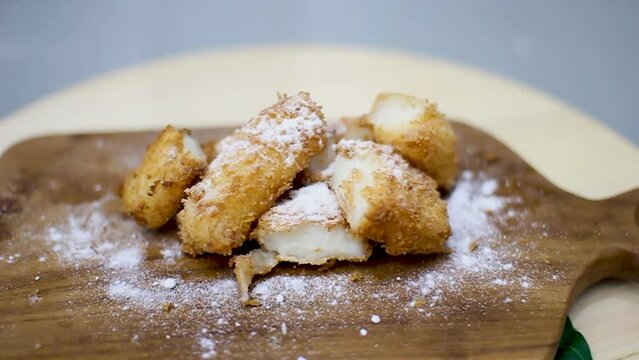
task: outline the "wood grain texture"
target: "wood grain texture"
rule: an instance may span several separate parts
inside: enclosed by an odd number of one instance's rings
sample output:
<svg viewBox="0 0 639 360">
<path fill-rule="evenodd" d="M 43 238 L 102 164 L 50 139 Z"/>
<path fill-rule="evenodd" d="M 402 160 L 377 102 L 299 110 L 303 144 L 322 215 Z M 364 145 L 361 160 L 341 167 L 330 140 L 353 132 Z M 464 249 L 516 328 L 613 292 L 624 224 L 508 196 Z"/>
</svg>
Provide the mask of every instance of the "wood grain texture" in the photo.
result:
<svg viewBox="0 0 639 360">
<path fill-rule="evenodd" d="M 340 311 L 319 304 L 303 311 L 317 311 L 318 316 L 292 320 L 289 324 L 290 334 L 273 345 L 271 333 L 261 331 L 259 325 L 273 316 L 267 308 L 237 310 L 234 315 L 240 326 L 231 326 L 215 335 L 225 349 L 218 349 L 218 357 L 315 358 L 450 358 L 471 356 L 481 358 L 551 358 L 554 353 L 566 313 L 572 300 L 588 286 L 604 278 L 639 279 L 639 190 L 601 201 L 588 201 L 561 191 L 540 176 L 512 152 L 484 133 L 467 126 L 456 124 L 462 169 L 483 172 L 499 181 L 499 195 L 521 198 L 515 206 L 525 214 L 515 221 L 500 222 L 498 242 L 505 247 L 517 249 L 511 259 L 517 270 L 528 275 L 536 285 L 524 301 L 503 302 L 503 293 L 518 289 L 503 289 L 472 282 L 462 283 L 457 291 L 445 294 L 441 306 L 455 311 L 434 311 L 431 317 L 401 316 L 400 311 L 412 293 L 394 302 L 377 303 L 365 297 L 352 300 L 358 306 Z M 94 268 L 59 267 L 55 261 L 38 261 L 47 250 L 37 246 L 26 230 L 45 226 L 50 217 L 66 217 L 66 213 L 54 212 L 58 204 L 81 204 L 95 200 L 114 190 L 126 172 L 137 163 L 155 133 L 128 133 L 47 137 L 27 141 L 12 148 L 0 158 L 0 254 L 6 257 L 18 249 L 21 257 L 14 263 L 0 262 L 0 356 L 8 358 L 40 357 L 119 358 L 153 357 L 153 358 L 197 357 L 190 344 L 202 325 L 213 321 L 203 311 L 201 321 L 186 324 L 180 311 L 170 312 L 142 332 L 138 326 L 145 316 L 120 318 L 116 305 L 101 294 L 86 290 L 96 273 Z M 399 274 L 404 278 L 445 261 L 446 257 L 398 257 L 376 256 L 371 262 L 361 265 L 340 265 L 333 271 L 347 274 L 357 270 L 372 281 L 362 282 L 356 294 L 379 293 Z M 158 262 L 151 245 L 146 254 L 145 265 L 158 271 L 178 271 L 185 281 L 201 281 L 214 277 L 230 277 L 231 271 L 222 257 L 182 258 L 170 270 Z M 285 267 L 278 273 L 285 275 L 305 274 L 319 277 L 327 274 L 308 268 Z M 142 232 L 149 240 L 174 239 L 174 231 L 170 229 L 160 233 Z M 161 330 L 172 327 L 193 328 L 168 341 Z M 221 137 L 230 130 L 195 131 L 197 138 Z M 379 314 L 383 321 L 373 327 L 367 320 L 371 314 Z M 367 337 L 358 336 L 356 332 L 363 325 L 370 329 Z M 125 226 L 129 220 L 123 215 L 115 227 Z M 37 292 L 40 301 L 31 303 L 27 300 Z M 293 313 L 293 307 L 283 307 L 276 311 Z M 131 341 L 132 334 L 141 334 L 142 341 Z M 559 280 L 551 279 L 557 273 L 563 274 Z"/>
</svg>

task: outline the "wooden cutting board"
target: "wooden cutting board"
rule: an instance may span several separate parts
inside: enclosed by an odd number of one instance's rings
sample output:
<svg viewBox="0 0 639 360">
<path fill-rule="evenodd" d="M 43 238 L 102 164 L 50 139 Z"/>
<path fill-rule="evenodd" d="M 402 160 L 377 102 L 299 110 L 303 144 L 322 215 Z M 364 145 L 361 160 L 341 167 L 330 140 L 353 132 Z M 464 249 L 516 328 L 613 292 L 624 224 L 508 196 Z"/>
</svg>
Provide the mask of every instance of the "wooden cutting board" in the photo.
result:
<svg viewBox="0 0 639 360">
<path fill-rule="evenodd" d="M 14 146 L 0 158 L 0 356 L 4 358 L 46 357 L 113 358 L 164 358 L 216 356 L 220 358 L 423 358 L 428 357 L 551 358 L 554 354 L 568 308 L 574 298 L 588 286 L 604 278 L 639 279 L 639 189 L 604 201 L 589 201 L 567 194 L 545 180 L 513 153 L 485 133 L 456 123 L 462 175 L 448 202 L 471 207 L 468 217 L 457 215 L 458 234 L 474 237 L 463 255 L 389 257 L 377 252 L 366 264 L 339 264 L 328 272 L 308 267 L 285 266 L 257 281 L 253 294 L 264 299 L 262 308 L 241 308 L 238 303 L 227 259 L 217 256 L 193 258 L 178 255 L 174 226 L 159 232 L 145 231 L 122 213 L 114 193 L 124 174 L 136 165 L 154 133 L 97 134 L 38 138 Z M 228 135 L 229 129 L 195 131 L 195 136 L 202 140 Z M 486 206 L 481 217 L 472 208 L 475 201 Z M 472 229 L 474 225 L 491 228 L 481 233 Z M 164 280 L 177 279 L 175 288 Z"/>
</svg>

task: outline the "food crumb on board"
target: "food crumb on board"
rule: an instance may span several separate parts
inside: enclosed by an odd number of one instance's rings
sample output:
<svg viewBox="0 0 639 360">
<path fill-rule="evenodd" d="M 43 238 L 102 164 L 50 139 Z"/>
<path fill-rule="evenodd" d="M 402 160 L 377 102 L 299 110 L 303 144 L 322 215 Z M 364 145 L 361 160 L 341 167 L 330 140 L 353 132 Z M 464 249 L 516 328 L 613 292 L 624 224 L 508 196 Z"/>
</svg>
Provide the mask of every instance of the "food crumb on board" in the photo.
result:
<svg viewBox="0 0 639 360">
<path fill-rule="evenodd" d="M 363 328 L 359 330 L 360 335 L 362 336 L 366 336 L 368 333 L 369 332 L 365 329 Z"/>
<path fill-rule="evenodd" d="M 349 279 L 351 280 L 349 281 L 356 282 L 361 281 L 363 278 L 363 276 L 361 272 L 359 271 L 355 271 L 353 272 L 352 272 Z"/>
<path fill-rule="evenodd" d="M 469 251 L 472 252 L 476 250 L 478 246 L 478 241 L 474 240 L 469 243 Z"/>
<path fill-rule="evenodd" d="M 371 322 L 375 324 L 379 324 L 381 322 L 381 318 L 377 315 L 372 315 L 371 318 Z"/>
<path fill-rule="evenodd" d="M 287 335 L 288 332 L 286 323 L 282 321 L 280 329 L 282 334 L 283 335 Z"/>
</svg>

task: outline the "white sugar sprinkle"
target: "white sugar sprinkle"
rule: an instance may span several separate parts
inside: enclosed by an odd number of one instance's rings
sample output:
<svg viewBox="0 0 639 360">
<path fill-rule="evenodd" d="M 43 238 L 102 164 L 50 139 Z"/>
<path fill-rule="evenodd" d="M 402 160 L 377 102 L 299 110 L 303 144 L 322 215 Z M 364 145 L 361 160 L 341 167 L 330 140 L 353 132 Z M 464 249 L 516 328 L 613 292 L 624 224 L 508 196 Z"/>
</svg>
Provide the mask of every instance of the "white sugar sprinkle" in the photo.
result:
<svg viewBox="0 0 639 360">
<path fill-rule="evenodd" d="M 201 337 L 199 340 L 199 345 L 201 349 L 202 353 L 201 354 L 201 358 L 206 359 L 210 359 L 216 357 L 217 355 L 215 342 L 211 339 L 209 338 Z"/>
<path fill-rule="evenodd" d="M 165 279 L 164 279 L 159 282 L 160 286 L 166 289 L 174 289 L 177 285 L 177 280 L 174 278 L 167 278 Z"/>
<path fill-rule="evenodd" d="M 454 191 L 447 200 L 452 232 L 448 245 L 453 253 L 424 259 L 424 266 L 419 269 L 410 268 L 385 280 L 365 280 L 355 283 L 351 281 L 349 271 L 325 272 L 301 272 L 291 269 L 257 278 L 251 292 L 252 296 L 262 302 L 262 307 L 250 309 L 256 320 L 250 335 L 254 341 L 277 346 L 290 329 L 322 319 L 325 311 L 348 312 L 370 324 L 377 324 L 396 317 L 402 321 L 417 316 L 423 319 L 445 317 L 456 311 L 462 283 L 474 282 L 478 296 L 468 300 L 473 307 L 481 308 L 523 301 L 535 287 L 540 276 L 558 281 L 563 274 L 555 271 L 551 274 L 523 274 L 519 267 L 519 244 L 516 239 L 501 242 L 498 221 L 526 216 L 515 205 L 519 199 L 500 196 L 499 182 L 482 173 L 462 172 Z M 127 335 L 137 342 L 147 341 L 133 335 L 138 333 L 190 339 L 193 355 L 211 358 L 226 352 L 238 338 L 234 332 L 228 332 L 229 326 L 247 326 L 227 319 L 238 319 L 249 310 L 240 306 L 237 285 L 231 272 L 222 268 L 213 272 L 176 273 L 175 259 L 182 256 L 179 242 L 172 233 L 152 233 L 155 239 L 151 243 L 148 231 L 110 209 L 120 200 L 108 194 L 100 200 L 78 204 L 57 204 L 50 211 L 64 215 L 53 219 L 41 229 L 30 229 L 25 238 L 34 239 L 31 245 L 41 245 L 35 254 L 40 262 L 53 261 L 61 268 L 74 268 L 89 272 L 85 290 L 97 301 L 106 301 L 114 315 L 115 331 L 121 331 L 119 320 L 140 325 Z M 5 254 L 3 264 L 18 261 L 18 248 Z M 185 321 L 175 328 L 175 316 L 164 313 L 178 308 Z M 361 336 L 368 336 L 367 324 L 353 324 Z M 370 315 L 368 303 L 376 306 L 375 315 Z M 166 329 L 171 329 L 171 335 L 166 335 Z M 471 247 L 473 241 L 480 246 Z M 22 253 L 23 257 L 35 255 Z"/>
</svg>

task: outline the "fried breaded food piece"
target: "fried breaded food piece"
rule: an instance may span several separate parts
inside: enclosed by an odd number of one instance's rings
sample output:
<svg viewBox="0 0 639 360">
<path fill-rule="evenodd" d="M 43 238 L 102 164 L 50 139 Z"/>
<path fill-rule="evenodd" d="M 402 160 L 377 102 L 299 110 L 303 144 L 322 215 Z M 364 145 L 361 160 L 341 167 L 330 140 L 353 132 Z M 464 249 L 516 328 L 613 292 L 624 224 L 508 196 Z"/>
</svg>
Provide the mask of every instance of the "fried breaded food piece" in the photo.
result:
<svg viewBox="0 0 639 360">
<path fill-rule="evenodd" d="M 337 196 L 338 202 L 344 212 L 352 232 L 362 237 L 381 243 L 389 255 L 437 253 L 444 251 L 444 244 L 450 233 L 446 204 L 440 197 L 434 180 L 424 173 L 412 167 L 389 146 L 366 141 L 341 140 L 336 147 L 337 157 L 333 165 L 333 173 L 330 184 Z"/>
<path fill-rule="evenodd" d="M 336 155 L 334 147 L 341 139 L 349 139 L 372 140 L 372 126 L 367 122 L 366 115 L 355 117 L 343 117 L 336 122 L 328 123 L 326 145 L 320 153 L 312 157 L 308 167 L 303 171 L 302 178 L 303 183 L 307 184 L 326 180 L 330 174 L 330 165 L 334 160 Z"/>
<path fill-rule="evenodd" d="M 299 172 L 308 165 L 310 157 L 321 151 L 325 141 L 326 124 L 320 108 L 311 99 L 309 93 L 301 92 L 294 96 L 282 95 L 276 104 L 264 110 L 247 124 L 236 130 L 228 141 L 223 141 L 222 151 L 209 166 L 203 180 L 186 191 L 188 196 L 184 203 L 184 208 L 178 215 L 179 234 L 183 242 L 182 249 L 187 253 L 195 255 L 207 252 L 229 255 L 233 248 L 240 246 L 248 236 L 252 223 L 272 206 L 280 195 L 290 188 L 292 181 Z"/>
<path fill-rule="evenodd" d="M 437 110 L 436 104 L 407 95 L 394 93 L 383 93 L 378 95 L 367 119 L 373 127 L 373 135 L 376 142 L 391 145 L 415 166 L 429 174 L 441 188 L 450 189 L 454 184 L 457 173 L 456 137 L 450 124 L 442 113 Z"/>
<path fill-rule="evenodd" d="M 239 255 L 232 258 L 230 265 L 234 266 L 234 271 L 238 283 L 240 294 L 240 302 L 245 306 L 261 306 L 259 300 L 250 298 L 249 291 L 250 285 L 254 276 L 257 275 L 262 275 L 271 271 L 278 263 L 275 253 L 261 249 L 255 249 L 244 255 Z"/>
<path fill-rule="evenodd" d="M 187 130 L 178 130 L 171 126 L 167 126 L 159 135 L 155 141 L 148 147 L 140 166 L 126 177 L 122 187 L 121 197 L 124 208 L 141 224 L 152 229 L 159 228 L 167 222 L 179 211 L 185 189 L 192 185 L 204 172 L 206 168 L 206 158 L 199 144 L 189 134 Z"/>
<path fill-rule="evenodd" d="M 333 193 L 325 183 L 315 183 L 293 191 L 289 199 L 283 201 L 272 208 L 259 218 L 256 229 L 252 232 L 252 237 L 258 240 L 262 248 L 274 252 L 278 260 L 302 264 L 321 265 L 333 260 L 364 261 L 370 256 L 372 249 L 368 241 L 350 233 L 346 221 Z"/>
</svg>

